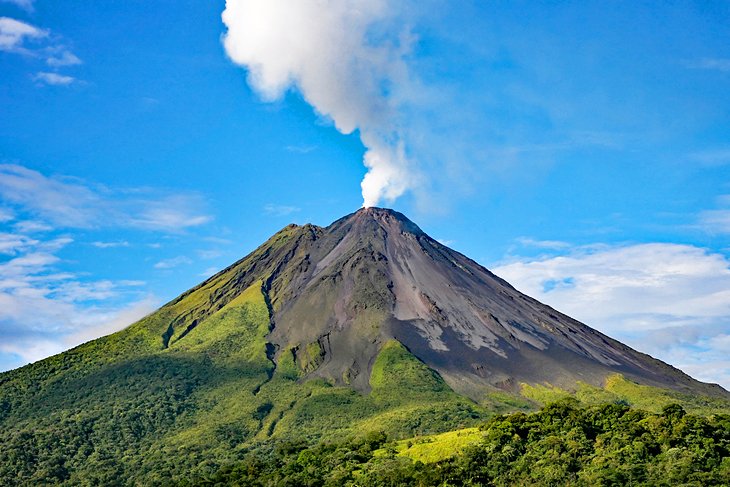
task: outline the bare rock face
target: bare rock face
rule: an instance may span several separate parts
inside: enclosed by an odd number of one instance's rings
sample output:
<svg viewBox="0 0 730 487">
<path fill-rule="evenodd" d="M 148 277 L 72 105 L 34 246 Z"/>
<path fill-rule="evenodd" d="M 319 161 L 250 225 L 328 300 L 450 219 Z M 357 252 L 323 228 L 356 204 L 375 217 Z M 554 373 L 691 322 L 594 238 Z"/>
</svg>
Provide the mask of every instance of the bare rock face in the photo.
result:
<svg viewBox="0 0 730 487">
<path fill-rule="evenodd" d="M 218 299 L 210 303 L 210 308 L 196 311 L 202 316 L 223 306 L 228 299 L 260 279 L 270 305 L 273 326 L 269 337 L 275 362 L 283 353 L 291 353 L 304 372 L 367 392 L 371 367 L 382 345 L 392 339 L 398 340 L 423 362 L 440 373 L 456 391 L 473 397 L 488 388 L 517 389 L 520 383 L 548 383 L 570 389 L 579 381 L 600 386 L 607 376 L 618 372 L 643 384 L 713 395 L 726 393 L 718 386 L 700 383 L 676 369 L 635 350 L 523 294 L 469 258 L 435 241 L 401 213 L 389 209 L 365 208 L 336 221 L 326 228 L 310 225 L 286 227 L 256 251 L 210 280 L 225 278 Z"/>
</svg>

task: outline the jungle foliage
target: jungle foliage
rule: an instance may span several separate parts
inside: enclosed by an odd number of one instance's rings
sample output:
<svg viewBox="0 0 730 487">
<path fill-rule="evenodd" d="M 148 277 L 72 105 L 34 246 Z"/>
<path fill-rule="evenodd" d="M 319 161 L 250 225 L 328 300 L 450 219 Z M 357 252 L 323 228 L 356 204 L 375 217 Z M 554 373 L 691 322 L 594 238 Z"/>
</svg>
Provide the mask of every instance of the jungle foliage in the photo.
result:
<svg viewBox="0 0 730 487">
<path fill-rule="evenodd" d="M 386 432 L 372 433 L 351 441 L 310 445 L 294 442 L 279 443 L 276 447 L 251 452 L 244 461 L 222 468 L 211 477 L 188 479 L 179 485 L 221 486 L 225 485 L 256 486 L 477 486 L 485 485 L 510 486 L 526 485 L 545 486 L 571 485 L 576 486 L 677 486 L 730 485 L 730 415 L 718 415 L 707 418 L 688 414 L 678 404 L 666 405 L 659 414 L 632 409 L 622 404 L 583 407 L 574 399 L 568 398 L 546 406 L 538 412 L 496 416 L 480 427 L 477 435 L 472 431 L 466 432 L 472 443 L 435 462 L 415 460 L 399 445 L 417 443 L 443 450 L 446 442 L 456 440 L 454 435 L 442 441 L 423 441 L 417 438 L 403 442 L 388 442 Z"/>
</svg>

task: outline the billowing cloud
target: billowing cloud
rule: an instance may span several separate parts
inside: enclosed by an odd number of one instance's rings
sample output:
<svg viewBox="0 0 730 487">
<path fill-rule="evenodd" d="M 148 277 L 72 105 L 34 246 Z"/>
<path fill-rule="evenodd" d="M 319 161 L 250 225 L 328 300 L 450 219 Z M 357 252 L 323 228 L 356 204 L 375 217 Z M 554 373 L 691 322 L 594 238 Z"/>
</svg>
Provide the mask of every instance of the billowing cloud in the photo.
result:
<svg viewBox="0 0 730 487">
<path fill-rule="evenodd" d="M 517 258 L 491 269 L 523 292 L 591 326 L 684 369 L 701 379 L 720 383 L 730 389 L 730 363 L 727 359 L 726 349 L 730 334 L 730 260 L 724 255 L 689 245 L 655 243 L 623 246 L 599 245 L 569 249 L 564 254 L 531 258 Z"/>
<path fill-rule="evenodd" d="M 270 101 L 280 98 L 290 89 L 297 89 L 319 114 L 332 120 L 337 129 L 345 135 L 358 130 L 367 151 L 363 159 L 368 171 L 362 183 L 364 206 L 372 206 L 383 200 L 392 201 L 414 186 L 419 178 L 414 164 L 407 152 L 405 133 L 399 123 L 399 99 L 395 92 L 408 82 L 408 69 L 404 59 L 410 51 L 412 39 L 407 30 L 393 26 L 397 8 L 395 1 L 379 0 L 227 0 L 223 21 L 228 29 L 224 39 L 225 49 L 232 60 L 248 69 L 250 84 L 263 99 Z"/>
</svg>

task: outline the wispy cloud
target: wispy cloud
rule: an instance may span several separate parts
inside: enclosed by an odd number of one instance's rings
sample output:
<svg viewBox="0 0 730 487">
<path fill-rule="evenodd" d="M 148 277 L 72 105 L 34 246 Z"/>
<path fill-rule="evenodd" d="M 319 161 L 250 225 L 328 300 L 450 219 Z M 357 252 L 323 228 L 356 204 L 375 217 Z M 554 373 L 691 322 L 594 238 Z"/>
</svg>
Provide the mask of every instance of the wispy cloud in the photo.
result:
<svg viewBox="0 0 730 487">
<path fill-rule="evenodd" d="M 201 259 L 208 260 L 213 259 L 219 257 L 223 254 L 220 250 L 215 249 L 212 249 L 208 250 L 198 250 L 197 252 Z"/>
<path fill-rule="evenodd" d="M 214 275 L 221 270 L 220 268 L 216 267 L 209 267 L 199 274 L 199 277 L 208 278 Z"/>
<path fill-rule="evenodd" d="M 515 240 L 522 246 L 543 249 L 556 250 L 569 248 L 571 245 L 567 242 L 551 240 L 537 240 L 527 237 L 520 237 Z"/>
<path fill-rule="evenodd" d="M 138 298 L 130 304 L 114 304 L 115 299 L 128 295 L 130 288 L 139 284 L 132 281 L 87 280 L 73 273 L 61 271 L 58 267 L 63 261 L 55 254 L 73 241 L 69 238 L 61 237 L 46 241 L 36 240 L 21 236 L 9 236 L 5 234 L 0 240 L 0 245 L 11 258 L 0 263 L 0 353 L 17 355 L 21 358 L 17 364 L 0 364 L 4 367 L 19 366 L 69 348 L 89 339 L 116 331 L 140 318 L 154 309 L 155 300 L 149 297 Z"/>
<path fill-rule="evenodd" d="M 29 12 L 33 11 L 33 8 L 34 0 L 0 0 L 0 2 L 14 4 L 23 9 Z"/>
<path fill-rule="evenodd" d="M 181 230 L 206 224 L 212 220 L 211 215 L 200 214 L 200 209 L 203 205 L 202 197 L 195 193 L 168 195 L 158 199 L 151 199 L 143 198 L 127 201 L 127 206 L 136 211 L 134 215 L 128 219 L 127 223 L 131 226 L 152 230 Z"/>
<path fill-rule="evenodd" d="M 730 260 L 724 255 L 689 245 L 655 243 L 620 246 L 597 245 L 567 249 L 562 255 L 544 256 L 533 258 L 514 258 L 511 262 L 493 267 L 493 271 L 527 294 L 598 329 L 677 366 L 698 365 L 697 361 L 690 361 L 685 353 L 691 346 L 706 351 L 696 359 L 707 361 L 720 353 L 713 338 L 730 334 Z M 712 376 L 702 374 L 703 379 L 723 382 L 729 388 L 730 367 Z M 679 343 L 663 343 L 659 340 L 647 341 L 652 337 L 659 337 L 664 333 L 675 333 L 685 338 Z"/>
<path fill-rule="evenodd" d="M 710 233 L 717 234 L 730 234 L 730 209 L 718 209 L 714 210 L 707 210 L 700 213 L 699 218 L 699 225 L 704 229 Z"/>
<path fill-rule="evenodd" d="M 265 214 L 275 216 L 286 216 L 291 214 L 297 212 L 301 211 L 301 208 L 294 206 L 280 205 L 272 204 L 268 204 L 263 207 Z"/>
<path fill-rule="evenodd" d="M 23 43 L 29 39 L 41 39 L 48 36 L 48 31 L 18 20 L 7 17 L 0 17 L 0 51 L 24 53 L 28 52 Z"/>
<path fill-rule="evenodd" d="M 697 226 L 709 234 L 720 235 L 730 234 L 730 195 L 721 195 L 717 200 L 719 208 L 701 211 L 697 218 Z"/>
<path fill-rule="evenodd" d="M 697 61 L 692 62 L 688 63 L 689 67 L 696 69 L 714 70 L 724 72 L 730 72 L 730 58 L 704 58 Z"/>
<path fill-rule="evenodd" d="M 112 248 L 125 247 L 129 247 L 130 245 L 128 241 L 116 241 L 110 242 L 96 241 L 91 243 L 92 246 L 103 249 Z"/>
<path fill-rule="evenodd" d="M 154 266 L 155 269 L 164 270 L 170 269 L 183 265 L 193 264 L 190 258 L 183 256 L 178 256 L 178 257 L 167 259 L 157 262 Z"/>
<path fill-rule="evenodd" d="M 719 149 L 715 149 L 696 152 L 690 154 L 689 158 L 705 166 L 713 167 L 714 166 L 721 166 L 730 164 L 730 148 L 721 148 Z"/>
<path fill-rule="evenodd" d="M 113 189 L 101 186 L 94 186 L 74 178 L 58 176 L 49 177 L 20 165 L 0 164 L 0 196 L 6 203 L 43 221 L 62 228 L 94 228 L 114 226 L 165 232 L 177 232 L 209 222 L 213 218 L 201 211 L 204 204 L 202 197 L 196 193 L 177 194 L 171 193 L 159 195 L 160 190 L 132 189 Z"/>
<path fill-rule="evenodd" d="M 0 208 L 0 223 L 5 223 L 13 220 L 15 217 L 14 213 L 9 210 L 4 208 Z"/>
<path fill-rule="evenodd" d="M 316 145 L 302 146 L 295 146 L 289 145 L 291 146 L 286 146 L 286 150 L 289 152 L 300 154 L 306 154 L 310 153 L 314 151 L 318 148 Z"/>
<path fill-rule="evenodd" d="M 40 71 L 32 75 L 32 79 L 39 85 L 67 86 L 79 82 L 76 77 L 57 72 L 62 68 L 82 64 L 82 60 L 61 43 L 59 35 L 51 35 L 50 31 L 19 20 L 7 17 L 0 17 L 0 51 L 10 52 L 24 55 L 30 58 L 45 59 L 45 64 L 53 70 L 49 71 Z M 32 10 L 32 1 L 12 1 L 18 5 L 28 10 Z"/>
<path fill-rule="evenodd" d="M 67 86 L 75 82 L 76 78 L 66 75 L 62 75 L 57 73 L 51 72 L 37 72 L 33 77 L 34 80 L 42 84 L 56 86 Z"/>
<path fill-rule="evenodd" d="M 26 233 L 30 233 L 47 232 L 53 230 L 53 227 L 45 223 L 37 221 L 31 220 L 22 220 L 14 224 L 13 227 L 17 232 Z"/>
<path fill-rule="evenodd" d="M 54 68 L 77 65 L 82 64 L 82 60 L 70 51 L 63 49 L 59 54 L 51 55 L 46 59 L 46 63 L 50 66 Z"/>
<path fill-rule="evenodd" d="M 9 233 L 0 233 L 0 254 L 15 255 L 22 252 L 28 248 L 38 244 L 38 241 L 24 235 Z"/>
</svg>

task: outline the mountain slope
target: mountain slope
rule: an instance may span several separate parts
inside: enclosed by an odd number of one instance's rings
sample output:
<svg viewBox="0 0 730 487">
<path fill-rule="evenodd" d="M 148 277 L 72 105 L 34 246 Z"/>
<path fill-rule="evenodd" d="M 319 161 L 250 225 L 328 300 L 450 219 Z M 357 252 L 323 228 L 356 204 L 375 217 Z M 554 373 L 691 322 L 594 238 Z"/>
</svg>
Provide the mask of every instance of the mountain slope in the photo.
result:
<svg viewBox="0 0 730 487">
<path fill-rule="evenodd" d="M 125 330 L 0 376 L 0 485 L 66 482 L 70 485 L 122 483 L 152 485 L 216 470 L 217 466 L 243 457 L 250 446 L 298 438 L 329 438 L 383 429 L 396 436 L 412 436 L 474 425 L 496 411 L 528 409 L 535 404 L 518 395 L 524 389 L 560 395 L 570 392 L 631 402 L 631 394 L 601 393 L 607 379 L 646 388 L 665 387 L 663 399 L 707 395 L 707 408 L 726 407 L 727 392 L 717 386 L 700 383 L 673 368 L 625 346 L 524 295 L 471 260 L 431 239 L 400 213 L 371 207 L 349 215 L 324 228 L 311 225 L 285 227 L 252 253 Z"/>
</svg>

